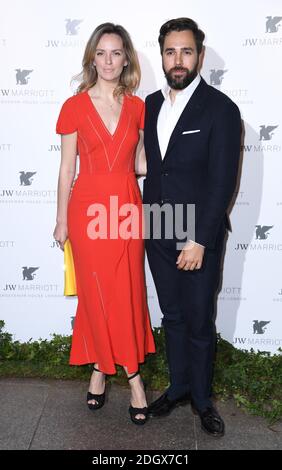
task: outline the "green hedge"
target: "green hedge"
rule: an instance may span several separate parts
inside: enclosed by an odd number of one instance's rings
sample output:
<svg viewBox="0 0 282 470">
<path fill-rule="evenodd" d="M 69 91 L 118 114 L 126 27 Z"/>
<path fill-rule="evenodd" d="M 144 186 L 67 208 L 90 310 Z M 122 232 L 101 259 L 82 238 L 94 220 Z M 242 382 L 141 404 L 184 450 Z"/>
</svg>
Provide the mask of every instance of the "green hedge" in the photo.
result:
<svg viewBox="0 0 282 470">
<path fill-rule="evenodd" d="M 217 342 L 217 350 L 214 371 L 213 392 L 220 399 L 234 398 L 238 406 L 242 406 L 250 412 L 267 418 L 271 424 L 282 417 L 282 354 L 272 355 L 268 353 L 241 350 L 237 349 L 218 335 Z M 68 366 L 71 341 L 71 336 L 53 335 L 51 340 L 30 341 L 23 343 L 12 340 L 12 335 L 4 331 L 4 322 L 0 320 L 0 377 L 38 377 L 62 379 L 82 379 L 89 380 L 91 365 L 79 366 Z M 142 367 L 142 374 L 151 389 L 162 390 L 168 385 L 168 373 L 165 352 L 164 334 L 162 328 L 154 328 L 154 335 L 158 354 L 152 354 L 148 356 L 146 362 Z M 126 382 L 123 368 L 119 367 L 116 376 L 111 376 L 109 380 L 122 384 Z"/>
</svg>

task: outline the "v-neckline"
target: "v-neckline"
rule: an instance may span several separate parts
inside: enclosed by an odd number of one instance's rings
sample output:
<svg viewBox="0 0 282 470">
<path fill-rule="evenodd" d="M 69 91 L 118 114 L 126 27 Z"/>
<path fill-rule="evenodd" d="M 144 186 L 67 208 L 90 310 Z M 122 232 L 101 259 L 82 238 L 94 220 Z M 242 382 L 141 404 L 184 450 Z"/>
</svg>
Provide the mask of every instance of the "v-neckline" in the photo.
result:
<svg viewBox="0 0 282 470">
<path fill-rule="evenodd" d="M 90 94 L 89 96 L 88 90 L 85 92 L 91 105 L 98 117 L 103 127 L 107 133 L 111 138 L 112 139 L 114 139 L 115 136 L 120 126 L 120 125 L 123 115 L 125 104 L 126 96 L 124 93 L 123 97 L 123 101 L 121 110 L 117 124 L 117 125 L 113 134 L 110 132 L 102 118 L 95 105 L 92 100 Z"/>
</svg>

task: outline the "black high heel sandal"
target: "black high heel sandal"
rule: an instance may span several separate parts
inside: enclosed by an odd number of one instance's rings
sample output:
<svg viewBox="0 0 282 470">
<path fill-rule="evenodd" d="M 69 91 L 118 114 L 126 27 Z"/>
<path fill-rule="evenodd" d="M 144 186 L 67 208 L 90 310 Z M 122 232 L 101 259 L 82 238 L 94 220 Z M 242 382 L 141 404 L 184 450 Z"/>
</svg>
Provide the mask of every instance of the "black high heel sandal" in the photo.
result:
<svg viewBox="0 0 282 470">
<path fill-rule="evenodd" d="M 102 408 L 105 402 L 105 390 L 103 394 L 92 394 L 92 393 L 88 391 L 87 396 L 87 403 L 89 409 L 92 410 L 96 410 Z M 91 403 L 88 403 L 89 400 L 95 400 L 96 402 L 95 404 Z M 93 369 L 98 372 L 102 372 L 94 366 L 93 365 Z"/>
<path fill-rule="evenodd" d="M 144 425 L 148 418 L 148 407 L 140 408 L 136 408 L 131 405 L 130 404 L 129 411 L 130 417 L 133 423 L 137 425 Z M 138 375 L 139 375 L 139 371 L 136 372 L 136 373 L 129 377 L 128 376 L 128 381 L 129 381 Z M 139 414 L 141 414 L 145 416 L 145 418 L 137 418 L 135 417 Z M 144 390 L 145 392 L 146 387 L 144 382 L 143 381 Z"/>
</svg>

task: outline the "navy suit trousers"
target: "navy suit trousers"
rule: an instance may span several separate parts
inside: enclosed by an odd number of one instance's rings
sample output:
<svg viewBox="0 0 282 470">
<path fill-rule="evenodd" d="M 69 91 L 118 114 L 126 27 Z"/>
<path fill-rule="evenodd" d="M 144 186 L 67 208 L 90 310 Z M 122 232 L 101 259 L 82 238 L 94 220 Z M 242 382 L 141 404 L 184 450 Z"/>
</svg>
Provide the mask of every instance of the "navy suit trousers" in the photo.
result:
<svg viewBox="0 0 282 470">
<path fill-rule="evenodd" d="M 155 284 L 159 301 L 163 316 L 162 323 L 164 328 L 166 341 L 166 348 L 170 378 L 170 386 L 168 390 L 168 396 L 172 399 L 177 399 L 187 392 L 190 392 L 195 407 L 200 411 L 210 405 L 212 376 L 216 337 L 214 311 L 216 292 L 218 288 L 220 279 L 222 254 L 226 230 L 224 222 L 218 233 L 215 249 L 205 249 L 203 264 L 200 270 L 188 271 L 178 270 L 176 263 L 179 252 L 176 247 L 176 240 L 161 239 L 157 240 L 151 239 L 146 240 L 146 250 L 148 260 Z"/>
</svg>

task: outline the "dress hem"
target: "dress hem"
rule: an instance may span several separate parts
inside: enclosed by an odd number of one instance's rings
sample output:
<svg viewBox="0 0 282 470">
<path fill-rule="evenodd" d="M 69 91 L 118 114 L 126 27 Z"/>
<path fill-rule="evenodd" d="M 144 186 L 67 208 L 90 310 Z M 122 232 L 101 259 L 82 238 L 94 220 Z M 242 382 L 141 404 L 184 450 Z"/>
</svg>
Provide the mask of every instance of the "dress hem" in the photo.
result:
<svg viewBox="0 0 282 470">
<path fill-rule="evenodd" d="M 144 364 L 145 362 L 145 356 L 144 358 L 136 361 L 138 365 L 137 369 L 131 370 L 128 368 L 130 367 L 125 364 L 121 364 L 121 362 L 117 360 L 114 361 L 114 364 L 123 367 L 127 367 L 128 371 L 129 374 L 136 372 L 138 369 L 140 364 Z M 98 363 L 99 365 L 99 361 L 98 359 L 94 359 L 90 361 L 89 360 L 80 362 L 71 361 L 70 359 L 69 364 L 71 366 L 80 366 L 84 365 Z M 107 375 L 115 375 L 118 371 L 114 368 L 109 371 L 104 370 L 101 372 L 103 372 Z M 153 354 L 157 351 L 154 350 L 153 351 L 149 351 L 144 355 L 146 356 L 149 354 Z"/>
</svg>

